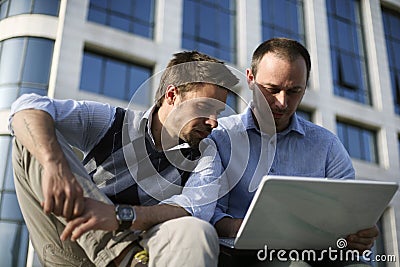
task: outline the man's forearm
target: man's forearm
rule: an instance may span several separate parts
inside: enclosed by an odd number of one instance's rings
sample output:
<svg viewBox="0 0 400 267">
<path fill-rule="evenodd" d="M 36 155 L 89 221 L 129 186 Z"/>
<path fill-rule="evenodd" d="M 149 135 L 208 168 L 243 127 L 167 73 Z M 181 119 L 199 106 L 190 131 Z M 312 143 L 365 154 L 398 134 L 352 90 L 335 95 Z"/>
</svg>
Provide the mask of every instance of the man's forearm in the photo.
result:
<svg viewBox="0 0 400 267">
<path fill-rule="evenodd" d="M 231 238 L 236 237 L 237 233 L 238 232 L 240 227 L 243 220 L 244 219 L 238 219 L 226 217 L 224 217 L 215 224 L 215 227 L 219 236 L 222 237 L 227 237 Z"/>
<path fill-rule="evenodd" d="M 136 215 L 136 219 L 133 225 L 133 230 L 147 230 L 153 226 L 160 223 L 173 219 L 181 217 L 190 215 L 184 208 L 177 206 L 170 205 L 164 204 L 149 206 L 135 206 Z"/>
<path fill-rule="evenodd" d="M 12 128 L 16 137 L 22 145 L 26 147 L 31 154 L 43 165 L 45 165 L 50 162 L 59 162 L 63 156 L 61 148 L 57 140 L 55 132 L 54 122 L 51 116 L 47 113 L 40 110 L 29 109 L 17 112 L 13 117 L 12 122 Z"/>
</svg>

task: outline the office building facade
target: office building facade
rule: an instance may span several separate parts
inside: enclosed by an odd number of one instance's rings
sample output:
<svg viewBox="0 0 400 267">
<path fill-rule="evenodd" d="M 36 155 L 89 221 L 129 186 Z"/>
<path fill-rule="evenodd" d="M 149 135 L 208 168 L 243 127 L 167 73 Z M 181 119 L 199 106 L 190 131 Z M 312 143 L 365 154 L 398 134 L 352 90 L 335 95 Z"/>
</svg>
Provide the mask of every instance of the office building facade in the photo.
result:
<svg viewBox="0 0 400 267">
<path fill-rule="evenodd" d="M 135 104 L 147 108 L 153 103 L 154 85 L 145 90 L 138 90 L 144 81 L 163 70 L 172 54 L 179 51 L 195 49 L 219 58 L 243 73 L 249 65 L 252 53 L 259 43 L 274 36 L 290 37 L 302 42 L 310 51 L 313 66 L 307 91 L 299 110 L 301 115 L 337 134 L 351 155 L 356 171 L 357 179 L 400 181 L 400 0 L 394 0 L 22 0 L 0 0 L 0 230 L 0 266 L 37 266 L 37 262 L 28 251 L 29 235 L 18 207 L 13 181 L 10 156 L 12 138 L 7 128 L 7 124 L 11 103 L 20 95 L 31 92 L 56 98 L 89 99 L 126 107 L 135 93 Z M 374 263 L 375 266 L 399 266 L 400 195 L 398 193 L 379 221 L 381 236 L 373 253 L 397 256 L 397 262 Z M 232 96 L 229 103 L 240 111 L 245 105 Z M 246 99 L 251 95 L 247 88 L 241 88 L 240 95 Z"/>
</svg>

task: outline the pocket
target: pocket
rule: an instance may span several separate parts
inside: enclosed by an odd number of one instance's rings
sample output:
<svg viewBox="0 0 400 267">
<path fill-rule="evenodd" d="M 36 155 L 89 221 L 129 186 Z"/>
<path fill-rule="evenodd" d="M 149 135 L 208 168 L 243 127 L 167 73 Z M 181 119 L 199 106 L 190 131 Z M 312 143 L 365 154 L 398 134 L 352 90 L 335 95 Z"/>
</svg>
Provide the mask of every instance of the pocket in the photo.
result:
<svg viewBox="0 0 400 267">
<path fill-rule="evenodd" d="M 64 250 L 52 244 L 47 244 L 43 249 L 43 255 L 44 267 L 72 267 L 80 267 L 95 266 L 87 259 L 78 257 L 70 252 Z"/>
</svg>

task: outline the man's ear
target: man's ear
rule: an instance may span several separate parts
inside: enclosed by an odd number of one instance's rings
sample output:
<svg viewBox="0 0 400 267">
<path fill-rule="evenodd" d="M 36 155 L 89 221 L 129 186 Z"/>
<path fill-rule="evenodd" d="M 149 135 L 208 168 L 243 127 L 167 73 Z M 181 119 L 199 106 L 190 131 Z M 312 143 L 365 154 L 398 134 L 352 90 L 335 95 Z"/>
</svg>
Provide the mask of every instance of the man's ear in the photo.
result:
<svg viewBox="0 0 400 267">
<path fill-rule="evenodd" d="M 177 95 L 178 97 L 179 92 L 178 88 L 175 86 L 171 84 L 172 85 L 168 85 L 164 96 L 165 100 L 168 105 L 173 105 L 175 102 Z"/>
<path fill-rule="evenodd" d="M 252 85 L 255 80 L 255 78 L 250 68 L 247 68 L 246 71 L 246 76 L 247 82 L 249 86 L 250 89 L 252 89 Z"/>
</svg>

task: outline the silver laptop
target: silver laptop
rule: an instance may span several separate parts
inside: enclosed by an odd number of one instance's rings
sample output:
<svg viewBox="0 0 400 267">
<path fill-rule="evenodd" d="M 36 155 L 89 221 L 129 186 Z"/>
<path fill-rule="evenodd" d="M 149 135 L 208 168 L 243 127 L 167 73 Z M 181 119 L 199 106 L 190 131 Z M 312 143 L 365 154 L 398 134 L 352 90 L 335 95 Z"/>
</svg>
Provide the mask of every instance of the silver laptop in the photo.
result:
<svg viewBox="0 0 400 267">
<path fill-rule="evenodd" d="M 326 249 L 330 247 L 336 249 L 336 243 L 338 239 L 363 229 L 367 229 L 375 225 L 398 189 L 398 184 L 393 182 L 384 182 L 361 180 L 346 180 L 284 176 L 264 176 L 258 188 L 236 238 L 232 239 L 220 238 L 220 244 L 238 249 L 263 249 L 266 245 L 270 249 Z"/>
</svg>

